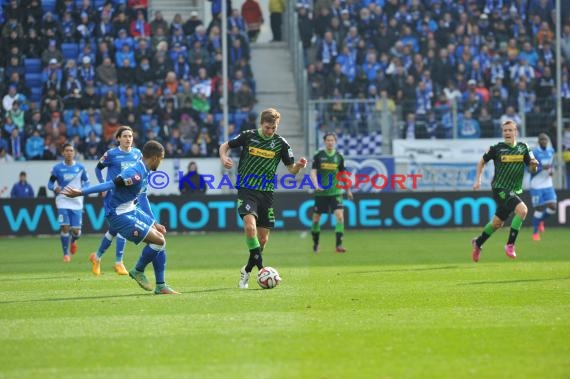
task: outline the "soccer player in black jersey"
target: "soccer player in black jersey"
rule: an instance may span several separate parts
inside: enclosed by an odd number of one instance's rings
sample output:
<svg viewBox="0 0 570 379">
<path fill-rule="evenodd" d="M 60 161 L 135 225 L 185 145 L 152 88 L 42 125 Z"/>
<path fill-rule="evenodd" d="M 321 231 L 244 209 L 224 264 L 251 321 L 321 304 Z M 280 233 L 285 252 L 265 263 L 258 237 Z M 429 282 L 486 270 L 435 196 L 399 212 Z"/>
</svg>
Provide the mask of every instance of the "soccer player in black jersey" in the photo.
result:
<svg viewBox="0 0 570 379">
<path fill-rule="evenodd" d="M 313 208 L 312 226 L 311 231 L 313 239 L 313 252 L 318 253 L 319 249 L 320 227 L 321 213 L 334 213 L 336 220 L 335 228 L 336 244 L 335 251 L 338 253 L 343 253 L 347 250 L 342 246 L 342 241 L 344 234 L 344 224 L 343 191 L 338 185 L 338 173 L 346 170 L 344 163 L 344 157 L 335 149 L 337 140 L 335 133 L 326 133 L 323 138 L 325 144 L 325 148 L 318 151 L 313 158 L 312 168 L 310 176 L 315 188 L 315 204 Z M 353 196 L 349 187 L 346 193 L 348 198 L 352 200 Z"/>
<path fill-rule="evenodd" d="M 307 159 L 303 157 L 295 162 L 293 152 L 290 146 L 284 138 L 276 134 L 281 116 L 277 109 L 269 108 L 262 111 L 260 117 L 260 128 L 243 132 L 233 139 L 222 144 L 219 149 L 220 159 L 225 169 L 233 168 L 233 161 L 228 155 L 230 148 L 243 147 L 238 166 L 238 180 L 236 184 L 238 191 L 238 212 L 243 220 L 247 246 L 249 250 L 249 258 L 247 263 L 241 270 L 241 276 L 238 286 L 244 289 L 248 288 L 248 281 L 253 267 L 263 268 L 262 252 L 268 240 L 270 229 L 274 226 L 275 218 L 273 203 L 274 180 L 279 162 L 283 162 L 291 174 L 296 174 L 302 169 L 306 167 Z"/>
<path fill-rule="evenodd" d="M 495 170 L 494 176 L 491 183 L 493 194 L 497 207 L 494 217 L 484 228 L 481 234 L 472 240 L 472 261 L 479 262 L 481 247 L 490 236 L 497 230 L 502 227 L 504 223 L 514 211 L 514 215 L 505 249 L 506 256 L 516 259 L 515 244 L 518 233 L 528 212 L 528 208 L 519 196 L 523 192 L 522 185 L 526 165 L 532 173 L 537 171 L 538 163 L 527 144 L 516 141 L 518 127 L 515 121 L 507 120 L 501 124 L 504 141 L 490 147 L 478 163 L 473 189 L 478 190 L 481 185 L 481 178 L 483 169 L 486 163 L 493 159 Z"/>
</svg>

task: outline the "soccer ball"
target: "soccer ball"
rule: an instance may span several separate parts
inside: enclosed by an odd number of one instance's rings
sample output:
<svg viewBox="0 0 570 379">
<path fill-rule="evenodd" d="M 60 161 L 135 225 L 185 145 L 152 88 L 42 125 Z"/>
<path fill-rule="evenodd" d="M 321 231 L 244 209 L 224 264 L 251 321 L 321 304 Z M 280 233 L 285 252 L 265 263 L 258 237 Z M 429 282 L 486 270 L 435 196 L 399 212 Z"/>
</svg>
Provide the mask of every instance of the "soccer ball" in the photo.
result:
<svg viewBox="0 0 570 379">
<path fill-rule="evenodd" d="M 257 283 L 264 289 L 270 289 L 275 287 L 281 282 L 281 278 L 277 270 L 271 267 L 266 266 L 259 270 L 257 278 Z"/>
</svg>

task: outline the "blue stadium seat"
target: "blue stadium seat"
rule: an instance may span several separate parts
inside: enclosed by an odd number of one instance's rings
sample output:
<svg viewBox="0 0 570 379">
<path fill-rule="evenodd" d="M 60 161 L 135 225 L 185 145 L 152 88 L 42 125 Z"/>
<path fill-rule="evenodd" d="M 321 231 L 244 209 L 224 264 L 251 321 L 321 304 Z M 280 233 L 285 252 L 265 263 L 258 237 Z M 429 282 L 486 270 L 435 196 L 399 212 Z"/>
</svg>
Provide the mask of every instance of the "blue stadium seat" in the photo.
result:
<svg viewBox="0 0 570 379">
<path fill-rule="evenodd" d="M 26 74 L 31 73 L 41 73 L 42 71 L 42 64 L 41 59 L 37 58 L 28 58 L 24 60 L 24 65 L 26 72 Z"/>
<path fill-rule="evenodd" d="M 42 3 L 42 9 L 44 10 L 44 14 L 46 12 L 50 12 L 54 13 L 55 12 L 56 4 L 56 0 L 42 0 L 41 5 Z"/>
<path fill-rule="evenodd" d="M 77 43 L 62 43 L 61 47 L 62 53 L 65 59 L 67 60 L 72 59 L 76 60 L 79 54 L 79 47 Z"/>
<path fill-rule="evenodd" d="M 41 88 L 42 86 L 42 74 L 40 73 L 36 73 L 26 72 L 25 77 L 25 83 L 27 87 L 31 87 L 32 88 L 37 87 Z"/>
<path fill-rule="evenodd" d="M 37 102 L 41 101 L 42 92 L 42 88 L 40 87 L 32 87 L 31 90 L 31 95 L 30 97 L 33 102 Z"/>
<path fill-rule="evenodd" d="M 237 131 L 241 130 L 242 125 L 245 120 L 246 120 L 248 116 L 248 112 L 245 112 L 237 111 L 234 116 L 234 120 L 236 128 L 236 132 Z"/>
<path fill-rule="evenodd" d="M 98 9 L 104 5 L 107 1 L 108 0 L 94 0 L 92 3 L 95 9 Z"/>
</svg>

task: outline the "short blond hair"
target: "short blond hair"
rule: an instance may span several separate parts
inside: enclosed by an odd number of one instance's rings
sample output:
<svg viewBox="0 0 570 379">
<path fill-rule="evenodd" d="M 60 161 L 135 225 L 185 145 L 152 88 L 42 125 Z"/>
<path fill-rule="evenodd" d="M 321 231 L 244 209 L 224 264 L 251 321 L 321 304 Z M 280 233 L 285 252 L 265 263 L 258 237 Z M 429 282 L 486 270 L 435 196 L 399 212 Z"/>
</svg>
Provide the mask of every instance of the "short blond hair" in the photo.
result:
<svg viewBox="0 0 570 379">
<path fill-rule="evenodd" d="M 260 117 L 260 122 L 261 124 L 265 123 L 269 123 L 269 124 L 278 126 L 280 121 L 281 116 L 279 112 L 276 109 L 272 108 L 268 108 L 264 110 L 263 110 Z"/>
</svg>

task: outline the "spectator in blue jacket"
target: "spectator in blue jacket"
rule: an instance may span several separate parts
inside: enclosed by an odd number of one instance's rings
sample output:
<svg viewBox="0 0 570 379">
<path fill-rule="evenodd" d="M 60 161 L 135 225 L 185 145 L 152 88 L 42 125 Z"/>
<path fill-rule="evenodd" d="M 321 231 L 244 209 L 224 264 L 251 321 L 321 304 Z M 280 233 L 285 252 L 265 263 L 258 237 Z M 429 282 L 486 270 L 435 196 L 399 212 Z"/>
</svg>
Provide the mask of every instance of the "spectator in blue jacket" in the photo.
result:
<svg viewBox="0 0 570 379">
<path fill-rule="evenodd" d="M 18 198 L 34 198 L 34 191 L 31 185 L 27 181 L 27 175 L 25 171 L 22 171 L 19 176 L 19 181 L 13 185 L 11 192 L 11 199 Z"/>
</svg>

